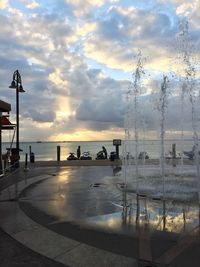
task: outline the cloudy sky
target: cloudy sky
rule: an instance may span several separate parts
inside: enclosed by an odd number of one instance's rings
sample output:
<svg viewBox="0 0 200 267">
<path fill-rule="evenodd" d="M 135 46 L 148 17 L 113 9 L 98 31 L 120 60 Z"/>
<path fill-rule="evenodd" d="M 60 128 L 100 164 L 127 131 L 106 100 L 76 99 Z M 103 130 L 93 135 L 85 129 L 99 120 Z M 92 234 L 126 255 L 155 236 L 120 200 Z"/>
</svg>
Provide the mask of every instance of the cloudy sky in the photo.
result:
<svg viewBox="0 0 200 267">
<path fill-rule="evenodd" d="M 142 99 L 141 103 L 147 132 L 153 137 L 156 118 L 154 100 L 150 100 L 162 82 L 162 76 L 170 74 L 176 64 L 177 54 L 177 37 L 179 21 L 184 18 L 188 20 L 191 39 L 196 48 L 195 53 L 199 55 L 200 39 L 200 0 L 192 0 L 84 0 L 0 0 L 0 23 L 1 27 L 0 36 L 0 98 L 12 104 L 11 120 L 15 123 L 15 91 L 8 88 L 12 80 L 13 72 L 18 69 L 21 75 L 24 89 L 26 93 L 20 94 L 20 139 L 24 141 L 35 140 L 101 140 L 117 138 L 124 138 L 124 114 L 126 114 L 126 96 L 137 62 L 139 50 L 144 57 L 144 75 Z M 171 94 L 170 107 L 167 120 L 169 131 L 178 132 L 177 123 L 180 119 L 178 111 L 180 104 L 177 94 Z M 185 123 L 185 130 L 189 131 L 191 126 L 189 112 L 186 112 L 188 119 Z M 170 80 L 171 88 L 175 82 Z"/>
</svg>

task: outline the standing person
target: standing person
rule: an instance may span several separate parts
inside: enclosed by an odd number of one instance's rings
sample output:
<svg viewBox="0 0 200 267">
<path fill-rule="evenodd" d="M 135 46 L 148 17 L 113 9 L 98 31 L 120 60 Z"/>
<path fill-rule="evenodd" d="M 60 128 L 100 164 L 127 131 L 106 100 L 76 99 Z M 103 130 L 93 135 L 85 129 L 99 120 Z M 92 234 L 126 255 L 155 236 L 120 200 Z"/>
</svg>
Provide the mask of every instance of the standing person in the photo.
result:
<svg viewBox="0 0 200 267">
<path fill-rule="evenodd" d="M 77 158 L 80 159 L 81 151 L 80 146 L 78 146 L 77 151 Z"/>
<path fill-rule="evenodd" d="M 102 145 L 103 154 L 104 152 L 105 159 L 107 159 L 107 151 L 105 147 L 103 146 Z"/>
</svg>

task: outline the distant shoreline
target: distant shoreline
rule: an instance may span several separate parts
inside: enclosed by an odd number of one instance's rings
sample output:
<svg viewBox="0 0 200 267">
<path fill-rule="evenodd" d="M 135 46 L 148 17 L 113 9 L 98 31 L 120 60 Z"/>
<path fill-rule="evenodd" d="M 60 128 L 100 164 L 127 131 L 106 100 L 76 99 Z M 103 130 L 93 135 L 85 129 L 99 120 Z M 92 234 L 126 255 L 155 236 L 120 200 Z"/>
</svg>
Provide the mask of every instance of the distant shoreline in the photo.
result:
<svg viewBox="0 0 200 267">
<path fill-rule="evenodd" d="M 20 143 L 78 143 L 95 142 L 113 142 L 113 138 L 112 140 L 97 140 L 83 141 L 85 140 L 79 141 L 41 141 L 43 140 L 37 141 L 20 141 Z M 165 139 L 165 141 L 174 141 L 172 142 L 180 141 L 178 142 L 183 141 L 193 141 L 193 139 L 191 138 L 186 138 L 182 140 L 180 139 Z M 161 140 L 159 139 L 146 139 L 144 140 L 140 140 L 138 141 L 145 142 L 157 142 Z M 10 141 L 9 141 L 4 141 L 6 142 L 1 142 L 5 144 L 10 143 Z M 124 141 L 124 139 L 122 139 L 120 140 Z M 135 140 L 131 140 L 129 141 L 133 141 Z"/>
</svg>

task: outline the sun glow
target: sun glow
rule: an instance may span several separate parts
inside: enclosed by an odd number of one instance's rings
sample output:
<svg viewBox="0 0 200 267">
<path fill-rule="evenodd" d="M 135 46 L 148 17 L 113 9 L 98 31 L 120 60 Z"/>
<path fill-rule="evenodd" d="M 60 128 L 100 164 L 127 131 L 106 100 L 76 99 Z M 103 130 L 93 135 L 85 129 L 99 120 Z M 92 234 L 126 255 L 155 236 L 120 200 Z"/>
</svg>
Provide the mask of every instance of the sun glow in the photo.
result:
<svg viewBox="0 0 200 267">
<path fill-rule="evenodd" d="M 71 116 L 72 114 L 73 116 L 73 111 L 70 106 L 70 102 L 68 97 L 60 97 L 57 99 L 57 103 L 56 120 L 58 121 L 62 121 L 63 119 L 65 120 Z"/>
<path fill-rule="evenodd" d="M 72 133 L 61 133 L 57 135 L 54 135 L 50 137 L 50 141 L 89 141 L 93 140 L 97 141 L 106 140 L 110 140 L 118 138 L 120 139 L 124 139 L 124 131 L 120 129 L 109 131 L 110 130 L 105 131 L 101 131 L 99 132 L 95 131 L 91 131 L 84 129 L 81 129 L 77 130 Z"/>
<path fill-rule="evenodd" d="M 1 0 L 0 3 L 0 9 L 5 9 L 8 5 L 8 0 Z"/>
</svg>

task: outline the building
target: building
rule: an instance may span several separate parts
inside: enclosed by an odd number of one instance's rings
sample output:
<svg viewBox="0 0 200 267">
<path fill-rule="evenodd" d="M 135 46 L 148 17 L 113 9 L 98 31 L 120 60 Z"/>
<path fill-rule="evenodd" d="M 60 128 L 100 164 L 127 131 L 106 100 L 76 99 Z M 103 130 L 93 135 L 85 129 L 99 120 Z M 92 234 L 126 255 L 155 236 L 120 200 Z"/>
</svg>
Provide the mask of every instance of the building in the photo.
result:
<svg viewBox="0 0 200 267">
<path fill-rule="evenodd" d="M 11 110 L 11 105 L 8 103 L 1 100 L 0 101 L 0 176 L 4 175 L 3 174 L 2 154 L 2 132 L 3 130 L 7 130 L 14 129 L 15 125 L 10 122 L 8 118 L 9 118 L 9 114 Z"/>
</svg>

